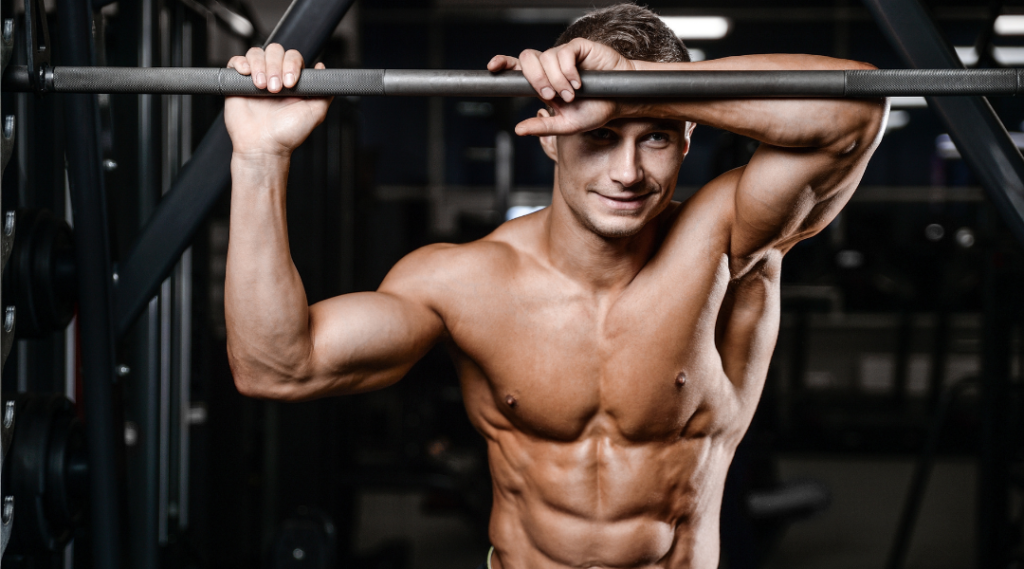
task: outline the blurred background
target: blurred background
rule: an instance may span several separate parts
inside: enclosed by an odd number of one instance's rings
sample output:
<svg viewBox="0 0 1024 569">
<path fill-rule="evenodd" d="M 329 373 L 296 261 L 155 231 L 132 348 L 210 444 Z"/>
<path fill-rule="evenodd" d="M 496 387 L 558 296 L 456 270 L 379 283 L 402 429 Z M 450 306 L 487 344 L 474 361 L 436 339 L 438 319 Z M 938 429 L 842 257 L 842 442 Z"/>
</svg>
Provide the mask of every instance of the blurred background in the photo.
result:
<svg viewBox="0 0 1024 569">
<path fill-rule="evenodd" d="M 723 568 L 1004 568 L 1024 566 L 1022 551 L 1021 291 L 1021 249 L 952 140 L 947 125 L 922 97 L 894 98 L 887 130 L 851 203 L 823 233 L 796 246 L 784 261 L 780 334 L 761 405 L 730 471 L 722 519 Z M 226 357 L 223 300 L 229 197 L 225 191 L 160 291 L 116 345 L 112 416 L 118 429 L 116 505 L 124 568 L 345 567 L 383 569 L 470 569 L 485 560 L 491 488 L 483 441 L 466 420 L 454 368 L 441 347 L 428 354 L 398 385 L 379 392 L 305 403 L 282 403 L 242 398 L 233 385 Z M 464 242 L 483 237 L 503 221 L 549 204 L 553 168 L 535 139 L 514 136 L 513 126 L 540 108 L 533 99 L 336 98 L 325 122 L 294 155 L 288 200 L 290 242 L 310 303 L 351 291 L 374 290 L 399 258 L 430 242 Z M 18 412 L 11 451 L 17 459 L 5 461 L 3 495 L 15 495 L 12 542 L 3 558 L 4 567 L 94 567 L 83 412 L 82 329 L 77 325 L 76 237 L 64 161 L 69 149 L 83 143 L 63 127 L 69 118 L 60 97 L 3 92 L 2 115 L 16 117 L 12 158 L 3 174 L 2 206 L 18 215 L 13 252 L 3 276 L 3 303 L 17 308 L 13 342 L 2 376 L 2 393 Z M 566 25 L 603 0 L 357 0 L 319 57 L 329 67 L 482 69 L 492 55 L 548 48 Z M 649 0 L 700 60 L 754 53 L 808 53 L 867 61 L 881 68 L 907 67 L 867 7 L 853 0 Z M 99 95 L 97 101 L 113 275 L 223 106 L 223 100 L 213 96 Z M 288 0 L 94 0 L 91 5 L 96 64 L 117 66 L 219 66 L 267 38 L 290 5 Z M 964 66 L 987 68 L 1024 66 L 1024 2 L 927 0 L 925 10 Z M 675 194 L 683 201 L 712 178 L 749 160 L 757 143 L 737 135 L 698 125 Z M 1016 98 L 988 101 L 1016 144 L 1024 144 L 1024 105 Z M 25 1 L 3 0 L 2 15 L 15 21 L 15 38 L 24 36 Z M 58 55 L 62 14 L 53 1 L 41 4 Z M 26 47 L 18 39 L 11 62 L 25 63 Z"/>
</svg>

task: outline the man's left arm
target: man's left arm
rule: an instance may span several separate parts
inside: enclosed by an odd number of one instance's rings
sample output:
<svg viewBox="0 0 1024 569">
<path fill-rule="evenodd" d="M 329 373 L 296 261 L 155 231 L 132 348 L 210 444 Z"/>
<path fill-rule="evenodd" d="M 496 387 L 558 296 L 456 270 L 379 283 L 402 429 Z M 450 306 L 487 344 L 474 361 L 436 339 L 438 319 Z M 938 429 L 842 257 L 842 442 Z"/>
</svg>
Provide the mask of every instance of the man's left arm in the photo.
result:
<svg viewBox="0 0 1024 569">
<path fill-rule="evenodd" d="M 785 252 L 795 243 L 822 230 L 849 199 L 881 137 L 888 108 L 886 99 L 777 99 L 581 100 L 574 103 L 575 87 L 580 84 L 578 69 L 623 70 L 816 70 L 873 69 L 869 64 L 812 55 L 750 55 L 698 62 L 660 63 L 627 60 L 609 47 L 578 38 L 569 43 L 541 53 L 528 50 L 517 59 L 497 56 L 488 67 L 493 71 L 503 68 L 521 69 L 541 96 L 556 111 L 552 117 L 545 113 L 517 125 L 518 134 L 553 135 L 596 129 L 613 118 L 650 117 L 682 120 L 728 130 L 762 142 L 748 165 L 724 174 L 710 183 L 734 194 L 732 250 L 733 274 L 741 274 L 770 248 Z"/>
<path fill-rule="evenodd" d="M 734 274 L 741 273 L 770 248 L 785 252 L 797 242 L 821 231 L 848 201 L 861 178 L 871 155 L 881 138 L 888 107 L 885 99 L 823 99 L 778 99 L 688 100 L 654 103 L 627 103 L 620 112 L 631 115 L 674 117 L 727 130 L 758 140 L 761 144 L 747 165 L 723 175 L 711 184 L 726 184 L 734 193 L 733 227 L 730 252 Z M 872 69 L 868 64 L 809 55 L 757 55 L 688 64 L 688 70 L 797 70 Z M 640 69 L 656 69 L 668 65 L 637 62 Z"/>
</svg>

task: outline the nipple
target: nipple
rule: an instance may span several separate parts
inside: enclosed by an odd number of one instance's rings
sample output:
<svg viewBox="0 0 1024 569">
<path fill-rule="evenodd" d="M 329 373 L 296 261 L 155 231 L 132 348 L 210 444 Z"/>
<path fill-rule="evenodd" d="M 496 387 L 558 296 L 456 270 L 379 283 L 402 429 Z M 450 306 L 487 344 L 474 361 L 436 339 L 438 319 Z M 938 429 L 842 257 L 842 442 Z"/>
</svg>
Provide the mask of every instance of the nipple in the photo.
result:
<svg viewBox="0 0 1024 569">
<path fill-rule="evenodd" d="M 676 386 L 680 387 L 684 386 L 687 380 L 686 372 L 679 372 L 675 380 Z"/>
<path fill-rule="evenodd" d="M 505 401 L 509 406 L 514 408 L 517 404 L 517 400 L 516 399 L 513 395 L 510 394 L 506 396 Z"/>
</svg>

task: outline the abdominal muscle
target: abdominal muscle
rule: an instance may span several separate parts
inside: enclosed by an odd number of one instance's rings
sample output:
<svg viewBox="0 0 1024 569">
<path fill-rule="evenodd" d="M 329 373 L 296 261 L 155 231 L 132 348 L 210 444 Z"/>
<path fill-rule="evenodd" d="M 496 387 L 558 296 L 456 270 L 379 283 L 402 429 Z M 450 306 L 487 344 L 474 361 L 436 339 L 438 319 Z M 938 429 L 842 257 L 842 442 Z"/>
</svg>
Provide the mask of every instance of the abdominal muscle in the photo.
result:
<svg viewBox="0 0 1024 569">
<path fill-rule="evenodd" d="M 642 567 L 690 568 L 714 568 L 718 562 L 718 523 L 722 489 L 733 449 L 709 436 L 640 443 L 625 441 L 598 425 L 577 441 L 563 442 L 540 440 L 515 430 L 502 431 L 487 439 L 495 493 L 489 534 L 495 549 L 494 569 L 577 567 L 637 568 Z"/>
</svg>

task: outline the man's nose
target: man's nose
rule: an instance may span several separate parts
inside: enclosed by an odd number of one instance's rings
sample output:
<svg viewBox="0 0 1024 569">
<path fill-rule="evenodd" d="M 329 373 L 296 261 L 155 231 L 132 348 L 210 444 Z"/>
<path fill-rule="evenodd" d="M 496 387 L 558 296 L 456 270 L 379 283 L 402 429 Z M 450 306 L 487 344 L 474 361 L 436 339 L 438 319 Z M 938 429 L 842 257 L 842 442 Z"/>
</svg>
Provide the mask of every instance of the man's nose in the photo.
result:
<svg viewBox="0 0 1024 569">
<path fill-rule="evenodd" d="M 637 149 L 635 144 L 624 141 L 616 150 L 610 174 L 613 182 L 621 184 L 624 188 L 628 188 L 640 182 L 644 179 L 644 173 L 638 159 Z"/>
</svg>

